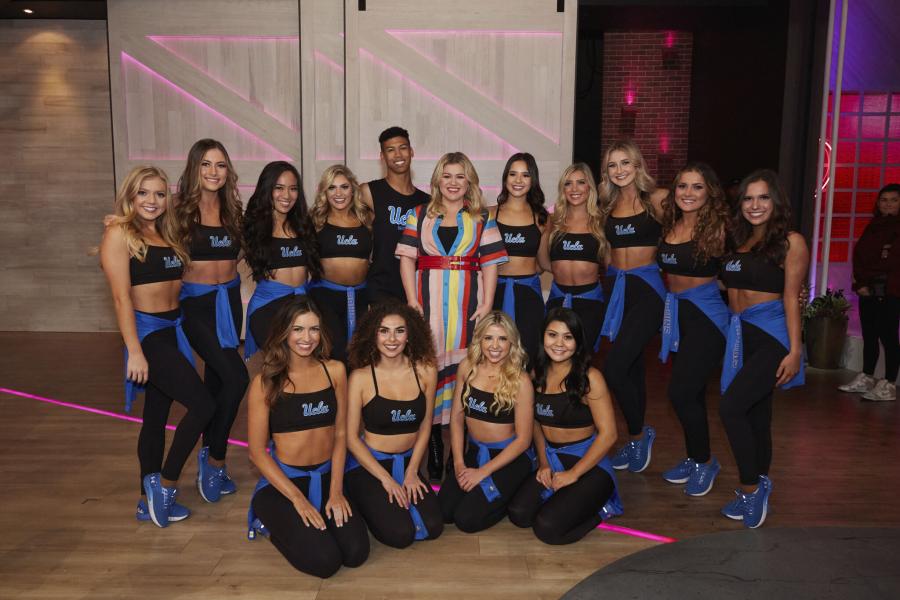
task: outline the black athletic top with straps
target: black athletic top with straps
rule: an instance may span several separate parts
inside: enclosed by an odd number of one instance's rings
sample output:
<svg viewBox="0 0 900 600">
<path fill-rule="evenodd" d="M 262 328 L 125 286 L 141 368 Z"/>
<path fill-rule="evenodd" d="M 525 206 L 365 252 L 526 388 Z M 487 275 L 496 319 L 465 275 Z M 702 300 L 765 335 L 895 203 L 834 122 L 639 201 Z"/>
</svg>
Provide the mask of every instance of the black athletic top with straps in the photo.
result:
<svg viewBox="0 0 900 600">
<path fill-rule="evenodd" d="M 341 227 L 326 222 L 317 234 L 317 240 L 320 258 L 350 258 L 369 259 L 373 247 L 372 234 L 366 226 L 362 225 L 355 227 Z"/>
<path fill-rule="evenodd" d="M 223 226 L 211 226 L 196 224 L 192 233 L 190 249 L 190 256 L 192 261 L 236 260 L 239 252 L 239 244 Z"/>
<path fill-rule="evenodd" d="M 589 406 L 581 402 L 573 406 L 566 391 L 552 394 L 540 393 L 536 394 L 535 409 L 535 418 L 540 424 L 552 427 L 563 428 L 579 428 L 595 425 Z"/>
<path fill-rule="evenodd" d="M 411 196 L 399 193 L 387 183 L 386 179 L 379 179 L 368 182 L 374 208 L 373 235 L 374 250 L 372 256 L 372 262 L 368 274 L 368 284 L 371 292 L 380 293 L 387 293 L 398 298 L 405 300 L 405 295 L 399 273 L 400 260 L 393 254 L 405 227 L 407 216 L 414 212 L 415 208 L 429 201 L 429 195 L 416 188 Z"/>
<path fill-rule="evenodd" d="M 723 259 L 723 265 L 719 276 L 727 288 L 766 292 L 780 294 L 784 293 L 784 285 L 785 273 L 783 268 L 774 264 L 763 255 L 755 252 L 737 252 L 726 255 Z"/>
<path fill-rule="evenodd" d="M 717 276 L 721 267 L 721 260 L 717 257 L 709 257 L 703 262 L 698 262 L 696 255 L 697 242 L 693 240 L 681 243 L 668 243 L 664 239 L 660 241 L 657 256 L 657 262 L 661 270 L 669 274 L 692 277 L 713 277 Z"/>
<path fill-rule="evenodd" d="M 594 263 L 598 263 L 599 243 L 595 237 L 589 233 L 565 233 L 556 238 L 551 245 L 549 249 L 549 257 L 551 261 L 566 260 L 582 261 Z"/>
<path fill-rule="evenodd" d="M 499 221 L 500 213 L 500 206 L 498 206 L 496 214 L 496 221 L 503 240 L 504 245 L 509 256 L 524 257 L 532 258 L 536 257 L 539 249 L 541 236 L 541 231 L 537 224 L 536 217 L 532 212 L 533 221 L 530 225 L 507 225 Z"/>
<path fill-rule="evenodd" d="M 178 257 L 173 248 L 169 247 L 148 245 L 145 260 L 141 261 L 132 256 L 129 261 L 129 268 L 131 284 L 133 286 L 182 279 L 184 268 L 182 262 Z"/>
<path fill-rule="evenodd" d="M 495 414 L 494 407 L 494 394 L 478 389 L 469 384 L 468 392 L 463 402 L 465 416 L 478 420 L 491 423 L 506 424 L 514 423 L 515 419 L 514 406 L 507 410 L 500 410 L 498 414 Z"/>
<path fill-rule="evenodd" d="M 372 364 L 371 369 L 375 390 L 375 394 L 372 398 L 362 409 L 362 418 L 365 430 L 374 434 L 385 435 L 407 434 L 417 432 L 424 418 L 426 406 L 426 399 L 421 387 L 415 368 L 413 370 L 419 392 L 414 400 L 395 400 L 382 397 L 379 392 L 374 366 Z"/>
<path fill-rule="evenodd" d="M 604 227 L 605 234 L 612 248 L 641 247 L 653 247 L 657 246 L 662 235 L 662 225 L 645 211 L 629 217 L 616 217 L 609 215 Z"/>
<path fill-rule="evenodd" d="M 272 237 L 269 243 L 269 268 L 276 269 L 307 266 L 307 258 L 306 254 L 303 250 L 303 246 L 299 237 L 287 238 Z"/>
<path fill-rule="evenodd" d="M 336 423 L 337 401 L 332 380 L 324 363 L 320 363 L 325 371 L 329 384 L 327 388 L 318 391 L 305 393 L 290 393 L 282 391 L 278 396 L 270 409 L 269 420 L 269 427 L 270 433 L 288 433 L 332 426 Z"/>
</svg>

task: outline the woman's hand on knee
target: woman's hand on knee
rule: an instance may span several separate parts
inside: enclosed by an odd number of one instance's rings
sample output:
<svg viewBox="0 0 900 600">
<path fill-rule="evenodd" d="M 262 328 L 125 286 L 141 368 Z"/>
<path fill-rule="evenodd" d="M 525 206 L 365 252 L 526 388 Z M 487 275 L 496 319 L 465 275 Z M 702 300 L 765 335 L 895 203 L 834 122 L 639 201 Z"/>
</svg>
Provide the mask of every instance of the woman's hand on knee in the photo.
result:
<svg viewBox="0 0 900 600">
<path fill-rule="evenodd" d="M 556 491 L 573 484 L 578 480 L 578 476 L 568 470 L 556 472 L 552 476 L 551 487 Z"/>
<path fill-rule="evenodd" d="M 550 467 L 542 467 L 537 470 L 536 477 L 537 481 L 542 484 L 546 488 L 551 488 L 552 484 L 552 471 Z"/>
<path fill-rule="evenodd" d="M 304 497 L 293 502 L 294 507 L 306 527 L 313 527 L 320 530 L 326 530 L 326 525 L 324 519 L 317 509 Z"/>
<path fill-rule="evenodd" d="M 395 503 L 404 508 L 409 508 L 409 500 L 405 489 L 392 478 L 387 477 L 380 482 L 388 495 L 389 503 Z"/>
<path fill-rule="evenodd" d="M 417 504 L 419 500 L 424 499 L 424 498 L 428 491 L 426 485 L 419 477 L 417 473 L 412 473 L 406 472 L 403 488 L 407 497 L 413 504 Z"/>
<path fill-rule="evenodd" d="M 352 511 L 349 502 L 342 493 L 331 494 L 325 508 L 326 515 L 330 518 L 334 520 L 337 527 L 342 527 L 352 515 Z"/>
</svg>

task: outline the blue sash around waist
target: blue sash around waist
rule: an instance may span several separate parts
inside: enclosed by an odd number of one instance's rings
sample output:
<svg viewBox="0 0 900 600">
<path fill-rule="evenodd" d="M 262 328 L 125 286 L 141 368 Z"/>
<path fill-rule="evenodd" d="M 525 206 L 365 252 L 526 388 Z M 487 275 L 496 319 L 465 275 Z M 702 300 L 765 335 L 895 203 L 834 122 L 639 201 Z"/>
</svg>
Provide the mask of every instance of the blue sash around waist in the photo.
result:
<svg viewBox="0 0 900 600">
<path fill-rule="evenodd" d="M 477 449 L 477 465 L 480 469 L 491 460 L 490 450 L 503 450 L 516 439 L 515 436 L 498 442 L 482 442 L 475 439 L 470 435 L 468 438 L 470 443 L 474 445 Z M 501 493 L 495 484 L 491 476 L 486 476 L 479 484 L 486 498 L 489 503 L 493 502 L 501 497 Z M 533 450 L 529 449 L 526 453 L 533 461 Z"/>
<path fill-rule="evenodd" d="M 680 339 L 679 314 L 678 309 L 679 300 L 683 299 L 691 302 L 706 315 L 709 320 L 718 328 L 725 338 L 729 322 L 729 311 L 723 300 L 717 284 L 714 280 L 696 287 L 675 293 L 667 292 L 665 299 L 665 305 L 662 324 L 662 342 L 659 357 L 662 362 L 666 362 L 670 352 L 678 352 Z"/>
<path fill-rule="evenodd" d="M 520 286 L 528 288 L 535 292 L 543 303 L 543 296 L 539 274 L 534 274 L 536 275 L 520 278 L 498 276 L 498 284 L 505 285 L 501 310 L 515 320 L 516 316 L 515 307 L 515 286 Z"/>
<path fill-rule="evenodd" d="M 183 319 L 180 315 L 175 321 L 158 317 L 139 311 L 135 311 L 135 319 L 138 338 L 141 343 L 149 334 L 171 327 L 175 328 L 176 338 L 178 350 L 185 356 L 192 366 L 195 366 L 193 351 L 183 330 L 182 323 Z M 125 351 L 126 377 L 125 382 L 125 411 L 129 413 L 138 392 L 144 390 L 145 386 L 135 383 L 127 378 L 128 351 L 126 346 Z"/>
<path fill-rule="evenodd" d="M 558 455 L 563 454 L 579 457 L 583 457 L 593 443 L 596 438 L 596 433 L 589 438 L 573 444 L 556 448 L 545 442 L 545 454 L 553 473 L 564 471 L 565 469 Z M 609 499 L 599 512 L 600 516 L 604 520 L 623 514 L 623 507 L 618 492 L 615 474 L 610 459 L 605 456 L 596 465 L 609 474 L 614 484 L 614 490 Z M 540 495 L 544 502 L 556 492 L 551 488 L 545 488 Z"/>
<path fill-rule="evenodd" d="M 654 263 L 626 270 L 620 270 L 611 265 L 607 268 L 607 273 L 615 276 L 615 280 L 608 303 L 607 310 L 601 329 L 601 336 L 606 336 L 613 342 L 617 335 L 623 319 L 625 298 L 626 276 L 631 275 L 638 276 L 657 292 L 661 299 L 665 298 L 666 292 L 658 266 Z"/>
<path fill-rule="evenodd" d="M 357 318 L 356 311 L 356 292 L 366 288 L 366 282 L 353 286 L 346 286 L 324 279 L 320 279 L 309 284 L 309 288 L 323 288 L 335 291 L 346 293 L 346 309 L 347 315 L 346 319 L 347 335 L 347 341 L 351 340 L 355 327 Z"/>
<path fill-rule="evenodd" d="M 266 279 L 257 283 L 255 290 L 249 302 L 247 310 L 247 319 L 248 325 L 246 329 L 244 353 L 245 359 L 249 359 L 260 347 L 255 339 L 249 326 L 249 321 L 252 314 L 275 300 L 292 295 L 305 295 L 309 292 L 305 283 L 295 288 L 273 280 Z"/>
<path fill-rule="evenodd" d="M 576 299 L 588 300 L 602 303 L 604 300 L 603 290 L 599 280 L 594 287 L 580 294 L 574 294 L 563 292 L 554 280 L 551 284 L 550 293 L 548 299 L 548 303 L 559 298 L 563 298 L 562 307 L 571 309 L 573 300 Z M 598 351 L 600 340 L 599 334 L 593 342 L 594 351 Z M 585 340 L 590 344 L 593 340 Z"/>
<path fill-rule="evenodd" d="M 181 291 L 180 300 L 202 296 L 214 292 L 216 293 L 216 329 L 220 347 L 225 348 L 237 348 L 239 344 L 238 332 L 236 331 L 228 295 L 228 289 L 240 286 L 240 277 L 236 276 L 233 280 L 219 284 L 207 284 L 183 282 Z"/>
</svg>

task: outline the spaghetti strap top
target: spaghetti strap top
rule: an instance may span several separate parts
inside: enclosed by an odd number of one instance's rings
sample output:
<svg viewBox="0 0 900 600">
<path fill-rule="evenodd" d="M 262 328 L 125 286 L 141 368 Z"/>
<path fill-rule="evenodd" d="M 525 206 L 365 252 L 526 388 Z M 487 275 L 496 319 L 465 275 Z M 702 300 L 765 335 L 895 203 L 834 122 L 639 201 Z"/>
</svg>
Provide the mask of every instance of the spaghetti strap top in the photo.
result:
<svg viewBox="0 0 900 600">
<path fill-rule="evenodd" d="M 373 398 L 362 408 L 362 419 L 366 431 L 381 435 L 392 435 L 413 433 L 417 432 L 424 418 L 426 405 L 426 400 L 415 368 L 412 369 L 415 377 L 419 393 L 413 400 L 394 400 L 380 396 L 374 365 L 370 365 L 375 391 Z"/>
<path fill-rule="evenodd" d="M 270 433 L 288 433 L 332 426 L 336 423 L 337 401 L 332 380 L 324 363 L 320 363 L 325 371 L 328 382 L 328 387 L 319 391 L 304 393 L 290 393 L 282 391 L 270 409 L 269 424 Z"/>
<path fill-rule="evenodd" d="M 541 237 L 541 231 L 536 222 L 536 217 L 532 211 L 533 220 L 532 224 L 526 225 L 508 225 L 499 221 L 500 209 L 498 205 L 496 219 L 497 225 L 502 236 L 504 245 L 509 256 L 513 256 L 533 258 L 537 256 Z"/>
</svg>

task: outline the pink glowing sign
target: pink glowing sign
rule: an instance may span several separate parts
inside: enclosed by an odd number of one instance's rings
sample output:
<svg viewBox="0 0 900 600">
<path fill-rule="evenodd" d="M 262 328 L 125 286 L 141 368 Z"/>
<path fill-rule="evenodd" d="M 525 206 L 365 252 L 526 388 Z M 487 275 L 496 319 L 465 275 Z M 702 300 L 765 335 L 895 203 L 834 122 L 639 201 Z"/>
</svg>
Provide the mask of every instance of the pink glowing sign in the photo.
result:
<svg viewBox="0 0 900 600">
<path fill-rule="evenodd" d="M 631 106 L 634 104 L 636 97 L 634 90 L 630 89 L 627 89 L 625 95 L 625 102 L 627 106 Z"/>
<path fill-rule="evenodd" d="M 675 41 L 675 32 L 670 30 L 671 31 L 666 31 L 665 46 L 667 48 L 673 48 Z"/>
</svg>

